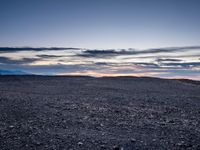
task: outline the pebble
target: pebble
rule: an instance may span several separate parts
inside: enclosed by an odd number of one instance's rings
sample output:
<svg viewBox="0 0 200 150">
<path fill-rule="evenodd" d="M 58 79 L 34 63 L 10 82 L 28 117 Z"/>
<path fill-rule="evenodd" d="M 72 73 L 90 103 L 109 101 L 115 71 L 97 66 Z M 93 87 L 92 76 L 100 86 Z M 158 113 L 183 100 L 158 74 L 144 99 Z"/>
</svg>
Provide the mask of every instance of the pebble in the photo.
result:
<svg viewBox="0 0 200 150">
<path fill-rule="evenodd" d="M 176 144 L 179 146 L 182 146 L 186 144 L 184 143 L 186 142 L 182 141 Z"/>
<path fill-rule="evenodd" d="M 10 125 L 9 128 L 14 128 L 14 126 L 12 125 Z"/>
<path fill-rule="evenodd" d="M 36 144 L 37 145 L 41 145 L 41 142 L 37 141 Z"/>
<path fill-rule="evenodd" d="M 175 123 L 174 120 L 167 120 L 167 123 L 171 123 L 174 124 Z"/>
<path fill-rule="evenodd" d="M 101 122 L 100 126 L 103 127 L 104 126 Z"/>
<path fill-rule="evenodd" d="M 114 150 L 124 150 L 123 147 L 118 146 L 114 146 L 113 149 Z"/>
<path fill-rule="evenodd" d="M 136 139 L 135 138 L 131 138 L 131 142 L 134 143 L 136 142 Z"/>
<path fill-rule="evenodd" d="M 79 147 L 80 146 L 84 144 L 82 142 L 78 142 Z"/>
<path fill-rule="evenodd" d="M 101 148 L 104 149 L 107 147 L 104 145 L 100 145 Z"/>
</svg>

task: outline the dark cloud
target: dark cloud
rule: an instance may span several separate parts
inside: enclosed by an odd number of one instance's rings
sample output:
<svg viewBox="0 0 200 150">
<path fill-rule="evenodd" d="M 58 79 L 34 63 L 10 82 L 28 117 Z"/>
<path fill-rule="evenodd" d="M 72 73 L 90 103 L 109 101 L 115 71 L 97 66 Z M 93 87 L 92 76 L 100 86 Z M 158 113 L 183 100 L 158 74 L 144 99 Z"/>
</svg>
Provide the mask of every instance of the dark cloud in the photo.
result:
<svg viewBox="0 0 200 150">
<path fill-rule="evenodd" d="M 124 50 L 126 49 L 117 50 L 113 49 L 101 50 L 86 50 L 82 51 L 82 53 L 81 54 L 77 54 L 77 56 L 84 57 L 109 57 L 113 56 L 128 55 L 132 55 L 147 54 L 151 54 L 166 53 L 170 53 L 186 51 L 200 49 L 200 46 L 195 46 L 193 47 L 182 47 L 166 48 L 155 49 L 141 50 L 130 49 Z"/>
<path fill-rule="evenodd" d="M 96 62 L 95 65 L 110 65 L 108 63 L 104 62 Z"/>
<path fill-rule="evenodd" d="M 190 47 L 172 47 L 153 49 L 141 50 L 131 49 L 133 48 L 127 49 L 119 49 L 121 50 L 114 49 L 110 49 L 100 50 L 96 49 L 94 50 L 86 49 L 84 50 L 81 48 L 76 48 L 54 47 L 48 47 L 50 48 L 44 47 L 35 48 L 31 47 L 0 47 L 0 53 L 9 52 L 26 51 L 38 51 L 55 50 L 83 50 L 81 54 L 77 54 L 77 56 L 86 57 L 103 57 L 110 56 L 127 55 L 131 55 L 148 54 L 166 53 L 173 52 L 186 51 L 200 49 L 200 46 L 192 46 Z M 44 57 L 48 57 L 47 55 L 45 56 L 44 54 Z M 49 56 L 51 57 L 50 54 Z"/>
<path fill-rule="evenodd" d="M 106 49 L 108 50 L 106 50 L 86 50 L 81 53 L 82 54 L 78 54 L 75 56 L 86 57 L 107 57 L 115 55 L 118 55 L 120 53 L 115 50 Z"/>
<path fill-rule="evenodd" d="M 177 52 L 182 51 L 195 50 L 200 49 L 200 46 L 189 46 L 191 47 L 187 46 L 189 47 L 169 47 L 165 48 L 151 49 L 147 50 L 149 51 L 145 50 L 145 52 L 149 52 L 148 51 L 151 53 L 163 53 L 168 52 L 166 53 L 171 52 Z"/>
<path fill-rule="evenodd" d="M 133 63 L 133 64 L 141 66 L 147 68 L 159 68 L 161 67 L 157 64 L 153 63 Z"/>
<path fill-rule="evenodd" d="M 34 62 L 40 60 L 40 58 L 25 58 L 17 60 L 11 59 L 7 57 L 0 57 L 0 64 L 16 64 L 21 65 L 19 64 L 23 65 L 21 64 L 26 64 Z"/>
<path fill-rule="evenodd" d="M 25 51 L 37 51 L 52 50 L 72 50 L 70 49 L 75 50 L 79 50 L 79 48 L 72 48 L 58 47 L 52 47 L 48 48 L 44 47 L 37 48 L 29 47 L 15 47 L 17 48 L 13 47 L 0 47 L 0 52 L 10 52 Z"/>
<path fill-rule="evenodd" d="M 183 60 L 180 59 L 171 59 L 169 58 L 167 59 L 160 58 L 155 60 L 158 62 L 179 62 Z"/>
<path fill-rule="evenodd" d="M 193 67 L 200 67 L 200 62 L 186 62 L 184 63 L 164 63 L 161 65 L 170 66 L 179 66 L 184 68 Z"/>
<path fill-rule="evenodd" d="M 44 58 L 57 58 L 62 57 L 64 56 L 58 55 L 36 55 L 37 57 Z"/>
<path fill-rule="evenodd" d="M 200 67 L 200 62 L 181 62 L 177 63 L 171 62 L 170 63 L 162 62 L 158 64 L 154 63 L 139 63 L 135 62 L 132 64 L 136 65 L 146 68 L 156 69 L 167 68 L 165 69 L 169 68 L 168 69 L 172 68 L 170 69 L 175 68 L 173 69 L 177 68 L 181 68 L 180 67 L 184 69 L 184 68 L 186 69 L 192 67 Z"/>
</svg>

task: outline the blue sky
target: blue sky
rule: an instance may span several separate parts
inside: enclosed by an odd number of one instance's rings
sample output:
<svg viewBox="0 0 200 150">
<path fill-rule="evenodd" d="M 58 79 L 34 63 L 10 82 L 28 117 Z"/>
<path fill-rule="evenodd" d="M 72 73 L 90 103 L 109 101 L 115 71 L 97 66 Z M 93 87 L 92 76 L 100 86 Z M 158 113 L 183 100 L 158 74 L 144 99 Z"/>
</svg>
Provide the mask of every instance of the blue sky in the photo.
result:
<svg viewBox="0 0 200 150">
<path fill-rule="evenodd" d="M 43 47 L 52 46 L 76 47 L 87 48 L 135 48 L 142 49 L 162 47 L 199 45 L 200 41 L 200 32 L 199 28 L 200 24 L 200 0 L 16 0 L 0 0 L 0 16 L 1 22 L 0 33 L 0 46 L 29 46 L 36 47 L 45 46 Z"/>
<path fill-rule="evenodd" d="M 55 75 L 62 74 L 93 75 L 95 76 L 110 75 L 126 75 L 151 76 L 173 78 L 181 77 L 186 78 L 199 79 L 200 63 L 200 8 L 200 0 L 0 0 L 0 47 L 19 47 L 19 49 L 12 49 L 0 48 L 0 70 L 6 70 L 11 71 L 15 70 L 20 71 L 37 74 L 51 74 Z M 70 47 L 79 49 L 33 49 L 29 48 L 25 49 L 20 49 L 20 47 Z"/>
</svg>

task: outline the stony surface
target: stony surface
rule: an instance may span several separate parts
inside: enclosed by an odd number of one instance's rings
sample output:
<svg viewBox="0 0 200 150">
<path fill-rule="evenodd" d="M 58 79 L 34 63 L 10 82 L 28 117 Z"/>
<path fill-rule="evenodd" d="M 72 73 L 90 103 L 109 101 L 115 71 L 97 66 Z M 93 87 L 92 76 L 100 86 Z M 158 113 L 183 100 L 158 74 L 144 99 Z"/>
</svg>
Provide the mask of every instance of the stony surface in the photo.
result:
<svg viewBox="0 0 200 150">
<path fill-rule="evenodd" d="M 200 83 L 187 80 L 167 80 L 151 78 L 133 78 L 129 77 L 107 78 L 73 77 L 51 77 L 29 76 L 0 76 L 0 150 L 7 150 L 74 150 L 79 149 L 98 150 L 103 149 L 120 150 L 167 149 L 171 150 L 180 149 L 200 149 Z"/>
</svg>

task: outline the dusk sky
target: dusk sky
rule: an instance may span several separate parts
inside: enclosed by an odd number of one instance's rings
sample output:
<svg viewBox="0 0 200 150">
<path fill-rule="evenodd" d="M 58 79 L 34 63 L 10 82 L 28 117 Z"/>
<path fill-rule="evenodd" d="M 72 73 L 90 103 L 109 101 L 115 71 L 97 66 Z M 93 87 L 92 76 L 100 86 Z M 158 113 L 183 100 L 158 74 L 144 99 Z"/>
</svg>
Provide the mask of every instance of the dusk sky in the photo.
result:
<svg viewBox="0 0 200 150">
<path fill-rule="evenodd" d="M 0 0 L 0 48 L 0 68 L 1 72 L 22 72 L 34 74 L 39 74 L 62 75 L 68 74 L 101 76 L 106 75 L 127 75 L 150 76 L 172 78 L 183 78 L 200 79 L 200 0 Z M 71 49 L 36 49 L 41 47 L 45 48 L 56 47 L 73 48 Z M 12 47 L 13 49 L 2 48 L 4 47 Z M 30 47 L 26 49 L 20 47 Z M 18 49 L 13 48 L 18 47 Z"/>
</svg>

